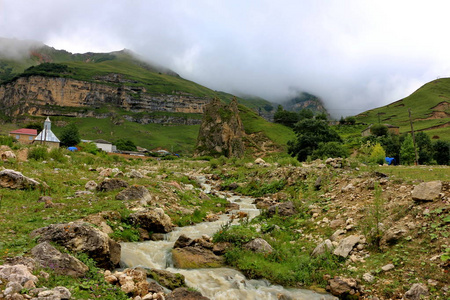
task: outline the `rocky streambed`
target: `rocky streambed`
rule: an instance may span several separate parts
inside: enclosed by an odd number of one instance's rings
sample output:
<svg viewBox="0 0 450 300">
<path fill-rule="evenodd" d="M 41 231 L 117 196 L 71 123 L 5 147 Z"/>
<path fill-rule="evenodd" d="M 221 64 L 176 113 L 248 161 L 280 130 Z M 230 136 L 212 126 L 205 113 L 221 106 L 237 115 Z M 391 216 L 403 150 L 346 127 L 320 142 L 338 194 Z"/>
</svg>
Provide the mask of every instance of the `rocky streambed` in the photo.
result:
<svg viewBox="0 0 450 300">
<path fill-rule="evenodd" d="M 124 267 L 133 268 L 140 267 L 150 269 L 164 270 L 174 273 L 178 273 L 183 275 L 188 286 L 197 290 L 203 295 L 211 299 L 221 300 L 230 299 L 279 299 L 320 300 L 337 299 L 336 297 L 303 289 L 290 289 L 277 285 L 273 285 L 266 280 L 249 280 L 239 271 L 225 267 L 190 269 L 181 267 L 197 264 L 211 266 L 223 264 L 221 257 L 216 255 L 220 251 L 211 242 L 210 237 L 223 226 L 228 223 L 233 223 L 232 216 L 243 214 L 251 219 L 258 215 L 259 211 L 253 203 L 255 199 L 250 197 L 244 197 L 222 193 L 221 197 L 226 197 L 232 203 L 237 204 L 238 208 L 229 215 L 221 215 L 218 220 L 211 222 L 205 222 L 190 226 L 182 227 L 164 235 L 163 239 L 159 241 L 149 241 L 137 243 L 122 243 L 122 263 Z M 256 246 L 255 251 L 264 251 L 264 246 L 268 243 L 263 240 Z M 212 188 L 204 183 L 204 178 L 199 178 L 206 192 L 210 192 Z"/>
</svg>

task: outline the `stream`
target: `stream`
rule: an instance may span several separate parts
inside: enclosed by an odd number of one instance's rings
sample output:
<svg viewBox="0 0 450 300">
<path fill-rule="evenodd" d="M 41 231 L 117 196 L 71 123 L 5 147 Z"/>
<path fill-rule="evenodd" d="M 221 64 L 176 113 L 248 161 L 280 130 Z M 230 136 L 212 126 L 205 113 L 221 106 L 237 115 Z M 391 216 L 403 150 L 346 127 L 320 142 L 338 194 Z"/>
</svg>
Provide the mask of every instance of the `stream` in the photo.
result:
<svg viewBox="0 0 450 300">
<path fill-rule="evenodd" d="M 229 215 L 221 215 L 219 220 L 212 222 L 204 222 L 191 226 L 179 227 L 165 235 L 165 239 L 161 241 L 150 241 L 134 243 L 122 243 L 121 265 L 131 268 L 140 266 L 146 268 L 163 269 L 175 273 L 179 273 L 185 276 L 185 281 L 188 286 L 196 289 L 203 295 L 213 300 L 248 299 L 279 299 L 284 295 L 283 299 L 316 300 L 330 300 L 338 298 L 328 294 L 321 294 L 310 290 L 285 288 L 279 285 L 274 285 L 264 279 L 260 280 L 248 279 L 239 271 L 229 268 L 187 269 L 180 269 L 174 268 L 171 259 L 171 250 L 178 237 L 183 234 L 193 239 L 199 238 L 203 235 L 213 236 L 220 228 L 230 220 Z M 234 195 L 226 199 L 239 205 L 239 210 L 247 213 L 250 219 L 259 215 L 259 211 L 253 203 L 254 198 Z M 210 192 L 211 187 L 205 183 L 204 177 L 197 178 L 206 194 Z"/>
</svg>

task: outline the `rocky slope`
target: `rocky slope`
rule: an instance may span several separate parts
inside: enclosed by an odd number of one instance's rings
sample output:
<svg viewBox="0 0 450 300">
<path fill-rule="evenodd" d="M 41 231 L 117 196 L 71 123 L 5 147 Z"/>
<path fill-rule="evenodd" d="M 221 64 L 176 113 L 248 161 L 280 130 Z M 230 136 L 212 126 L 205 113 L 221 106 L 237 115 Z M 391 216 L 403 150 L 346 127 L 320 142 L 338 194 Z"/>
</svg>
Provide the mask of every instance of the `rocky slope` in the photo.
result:
<svg viewBox="0 0 450 300">
<path fill-rule="evenodd" d="M 109 105 L 129 111 L 138 112 L 158 111 L 180 113 L 203 113 L 205 105 L 211 100 L 206 97 L 197 97 L 187 93 L 177 92 L 170 94 L 149 94 L 144 86 L 127 86 L 119 74 L 110 74 L 101 81 L 93 82 L 82 81 L 69 78 L 57 78 L 38 76 L 22 77 L 8 84 L 0 86 L 0 101 L 3 105 L 5 113 L 11 116 L 16 116 L 27 114 L 39 116 L 51 115 L 86 116 L 86 112 L 79 112 L 66 108 L 87 108 L 91 110 L 94 108 Z"/>
</svg>

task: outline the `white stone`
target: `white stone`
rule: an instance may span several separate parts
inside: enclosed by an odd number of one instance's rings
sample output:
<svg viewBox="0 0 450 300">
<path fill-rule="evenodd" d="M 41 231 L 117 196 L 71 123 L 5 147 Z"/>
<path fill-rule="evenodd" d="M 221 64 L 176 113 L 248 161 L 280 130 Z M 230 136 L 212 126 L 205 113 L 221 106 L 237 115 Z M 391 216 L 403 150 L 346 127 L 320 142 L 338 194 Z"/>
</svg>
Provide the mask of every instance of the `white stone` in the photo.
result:
<svg viewBox="0 0 450 300">
<path fill-rule="evenodd" d="M 396 267 L 392 264 L 388 264 L 384 266 L 381 268 L 381 269 L 386 272 L 387 271 L 394 269 Z"/>
</svg>

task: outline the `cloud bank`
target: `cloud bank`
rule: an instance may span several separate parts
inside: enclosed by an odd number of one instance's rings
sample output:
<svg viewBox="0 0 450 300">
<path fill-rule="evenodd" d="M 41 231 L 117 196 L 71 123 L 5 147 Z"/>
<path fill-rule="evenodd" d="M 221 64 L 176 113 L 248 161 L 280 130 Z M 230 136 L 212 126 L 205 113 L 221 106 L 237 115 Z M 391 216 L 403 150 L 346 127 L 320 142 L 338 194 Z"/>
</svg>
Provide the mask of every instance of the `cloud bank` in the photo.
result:
<svg viewBox="0 0 450 300">
<path fill-rule="evenodd" d="M 259 96 L 275 102 L 286 98 L 293 89 L 302 90 L 321 97 L 332 115 L 336 117 L 351 115 L 392 102 L 407 96 L 426 82 L 450 74 L 450 42 L 447 38 L 447 14 L 450 4 L 445 1 L 377 1 L 347 0 L 343 1 L 307 0 L 256 0 L 240 1 L 176 0 L 172 1 L 142 0 L 117 1 L 95 0 L 60 1 L 40 0 L 0 0 L 0 37 L 23 39 L 40 41 L 50 46 L 76 53 L 90 52 L 107 52 L 128 48 L 151 61 L 172 69 L 187 79 L 195 81 L 212 89 Z M 0 52 L 8 52 L 4 46 Z"/>
</svg>

